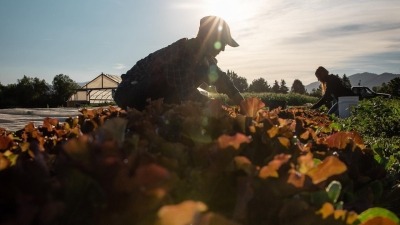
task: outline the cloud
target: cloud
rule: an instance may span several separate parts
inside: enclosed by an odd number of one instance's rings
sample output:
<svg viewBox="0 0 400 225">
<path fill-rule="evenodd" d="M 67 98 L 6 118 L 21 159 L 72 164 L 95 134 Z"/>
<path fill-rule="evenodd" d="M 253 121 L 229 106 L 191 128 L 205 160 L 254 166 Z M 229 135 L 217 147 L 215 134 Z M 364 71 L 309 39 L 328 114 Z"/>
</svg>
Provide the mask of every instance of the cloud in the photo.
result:
<svg viewBox="0 0 400 225">
<path fill-rule="evenodd" d="M 342 71 L 338 74 L 352 74 L 353 71 L 362 70 L 379 74 L 385 72 L 399 73 L 399 54 L 396 50 L 400 48 L 399 34 L 400 30 L 400 19 L 398 15 L 400 4 L 394 0 L 374 1 L 370 0 L 360 1 L 348 1 L 344 0 L 330 1 L 313 0 L 303 1 L 291 1 L 272 0 L 263 2 L 259 7 L 258 13 L 246 21 L 239 27 L 233 27 L 233 35 L 241 46 L 237 49 L 228 49 L 218 57 L 222 68 L 233 70 L 239 75 L 248 78 L 248 82 L 259 77 L 264 77 L 269 83 L 275 79 L 279 80 L 284 78 L 288 83 L 295 78 L 299 78 L 305 84 L 316 80 L 313 74 L 316 67 L 321 65 L 326 66 L 333 71 Z"/>
<path fill-rule="evenodd" d="M 113 68 L 118 70 L 122 70 L 127 68 L 127 66 L 121 63 L 118 63 L 114 64 Z"/>
<path fill-rule="evenodd" d="M 378 53 L 374 53 L 366 55 L 358 56 L 342 62 L 347 68 L 354 68 L 355 70 L 373 72 L 378 73 L 387 72 L 400 73 L 400 51 L 396 50 L 394 51 L 390 51 Z M 383 67 L 383 72 L 382 70 Z M 397 72 L 396 70 L 397 67 Z"/>
<path fill-rule="evenodd" d="M 396 23 L 377 22 L 377 23 L 370 24 L 372 23 L 360 24 L 346 24 L 332 28 L 320 30 L 319 32 L 321 35 L 328 36 L 334 36 L 353 35 L 359 35 L 363 34 L 379 32 L 392 31 L 398 29 L 400 29 L 400 24 Z"/>
<path fill-rule="evenodd" d="M 306 43 L 310 43 L 316 41 L 322 41 L 341 37 L 345 38 L 354 37 L 354 39 L 371 39 L 375 40 L 388 39 L 394 39 L 395 37 L 396 30 L 400 30 L 400 24 L 396 23 L 387 23 L 363 24 L 341 24 L 337 26 L 333 26 L 328 28 L 321 28 L 323 29 L 316 28 L 310 31 L 303 32 L 293 36 L 287 37 L 281 40 L 281 44 L 294 44 L 296 45 Z M 346 44 L 355 44 L 350 42 Z"/>
</svg>

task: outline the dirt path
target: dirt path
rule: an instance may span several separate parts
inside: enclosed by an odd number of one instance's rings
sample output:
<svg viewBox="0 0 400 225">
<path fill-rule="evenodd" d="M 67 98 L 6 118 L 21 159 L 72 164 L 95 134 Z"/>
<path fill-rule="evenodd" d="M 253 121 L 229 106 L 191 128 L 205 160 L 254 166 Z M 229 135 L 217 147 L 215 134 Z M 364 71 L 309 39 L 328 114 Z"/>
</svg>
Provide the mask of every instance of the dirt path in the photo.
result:
<svg viewBox="0 0 400 225">
<path fill-rule="evenodd" d="M 47 117 L 60 119 L 58 121 L 63 122 L 66 118 L 76 116 L 80 114 L 77 108 L 13 108 L 9 109 L 0 109 L 0 127 L 4 128 L 10 131 L 16 131 L 24 128 L 27 123 L 32 122 L 37 126 L 42 125 L 43 119 Z"/>
</svg>

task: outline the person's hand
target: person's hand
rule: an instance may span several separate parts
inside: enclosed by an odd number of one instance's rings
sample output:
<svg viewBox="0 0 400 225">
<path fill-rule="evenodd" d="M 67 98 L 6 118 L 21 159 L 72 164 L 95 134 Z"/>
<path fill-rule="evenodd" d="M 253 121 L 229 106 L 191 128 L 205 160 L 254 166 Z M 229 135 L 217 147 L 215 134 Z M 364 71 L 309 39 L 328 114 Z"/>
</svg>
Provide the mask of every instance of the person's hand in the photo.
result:
<svg viewBox="0 0 400 225">
<path fill-rule="evenodd" d="M 234 104 L 239 105 L 240 105 L 240 104 L 244 99 L 240 92 L 238 92 L 232 97 L 232 102 L 233 100 Z"/>
<path fill-rule="evenodd" d="M 193 101 L 204 103 L 209 101 L 210 99 L 210 98 L 202 94 L 197 90 L 195 91 L 188 96 L 187 99 Z"/>
</svg>

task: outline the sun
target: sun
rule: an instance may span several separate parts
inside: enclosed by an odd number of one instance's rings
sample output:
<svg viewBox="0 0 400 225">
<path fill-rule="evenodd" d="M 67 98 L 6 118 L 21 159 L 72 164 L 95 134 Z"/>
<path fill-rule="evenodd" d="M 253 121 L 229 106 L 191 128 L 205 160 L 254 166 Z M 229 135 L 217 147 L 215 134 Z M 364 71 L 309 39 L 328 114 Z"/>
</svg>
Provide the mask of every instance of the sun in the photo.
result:
<svg viewBox="0 0 400 225">
<path fill-rule="evenodd" d="M 222 18 L 228 22 L 228 24 L 233 25 L 239 23 L 244 20 L 248 19 L 256 14 L 259 9 L 258 5 L 260 4 L 258 0 L 248 1 L 250 0 L 204 0 L 205 10 L 209 15 L 213 15 L 218 16 Z"/>
</svg>

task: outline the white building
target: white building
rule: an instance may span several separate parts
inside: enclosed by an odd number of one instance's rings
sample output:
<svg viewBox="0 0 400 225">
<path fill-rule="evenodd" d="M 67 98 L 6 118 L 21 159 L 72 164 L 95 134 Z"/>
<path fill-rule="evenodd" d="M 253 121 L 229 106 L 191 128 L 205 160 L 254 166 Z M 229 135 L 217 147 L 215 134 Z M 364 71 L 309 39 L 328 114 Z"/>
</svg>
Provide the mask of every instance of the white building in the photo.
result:
<svg viewBox="0 0 400 225">
<path fill-rule="evenodd" d="M 71 96 L 68 101 L 68 106 L 76 106 L 82 104 L 110 103 L 114 102 L 113 98 L 113 94 L 121 81 L 121 77 L 119 76 L 107 74 L 102 73 L 92 80 L 84 85 L 79 89 L 76 90 L 76 93 Z"/>
</svg>

